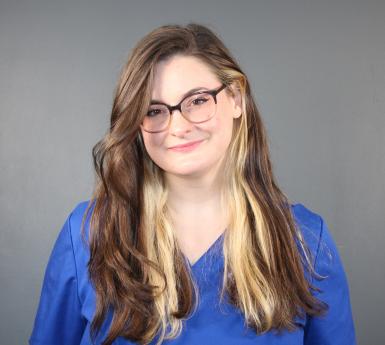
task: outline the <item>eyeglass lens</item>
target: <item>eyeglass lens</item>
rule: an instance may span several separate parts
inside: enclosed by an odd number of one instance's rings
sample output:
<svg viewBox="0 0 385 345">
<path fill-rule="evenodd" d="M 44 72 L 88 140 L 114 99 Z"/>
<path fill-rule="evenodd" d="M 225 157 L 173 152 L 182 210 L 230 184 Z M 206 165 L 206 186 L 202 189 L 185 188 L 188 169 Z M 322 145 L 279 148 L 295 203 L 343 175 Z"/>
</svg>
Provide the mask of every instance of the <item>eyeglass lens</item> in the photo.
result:
<svg viewBox="0 0 385 345">
<path fill-rule="evenodd" d="M 181 108 L 183 116 L 191 122 L 198 123 L 209 120 L 215 113 L 216 104 L 212 95 L 208 93 L 201 93 L 190 96 L 181 103 Z M 169 110 L 165 105 L 159 104 L 152 104 L 149 109 L 143 120 L 142 124 L 145 130 L 152 131 L 159 131 L 167 127 L 170 119 L 170 114 Z"/>
</svg>

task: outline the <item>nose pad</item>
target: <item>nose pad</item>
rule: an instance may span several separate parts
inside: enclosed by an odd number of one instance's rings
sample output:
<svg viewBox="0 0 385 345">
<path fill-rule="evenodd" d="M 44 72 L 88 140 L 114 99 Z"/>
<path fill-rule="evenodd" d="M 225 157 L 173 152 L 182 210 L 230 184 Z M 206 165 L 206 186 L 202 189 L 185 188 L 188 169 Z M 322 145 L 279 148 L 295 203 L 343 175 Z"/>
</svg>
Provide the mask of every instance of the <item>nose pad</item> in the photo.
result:
<svg viewBox="0 0 385 345">
<path fill-rule="evenodd" d="M 169 127 L 169 131 L 172 133 L 184 132 L 190 130 L 193 124 L 185 118 L 179 110 L 175 109 L 172 114 L 170 120 L 171 122 Z"/>
</svg>

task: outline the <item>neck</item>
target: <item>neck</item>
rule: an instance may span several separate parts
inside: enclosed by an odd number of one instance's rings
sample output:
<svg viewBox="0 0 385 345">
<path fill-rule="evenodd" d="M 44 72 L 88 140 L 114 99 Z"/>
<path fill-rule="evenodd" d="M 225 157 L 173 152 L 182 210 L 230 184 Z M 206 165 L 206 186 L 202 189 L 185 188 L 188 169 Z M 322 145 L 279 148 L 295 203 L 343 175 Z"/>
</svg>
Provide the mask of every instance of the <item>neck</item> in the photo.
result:
<svg viewBox="0 0 385 345">
<path fill-rule="evenodd" d="M 184 176 L 165 174 L 168 191 L 168 196 L 167 205 L 171 216 L 176 237 L 183 252 L 190 257 L 192 262 L 204 252 L 224 230 L 228 224 L 228 212 L 221 207 L 220 197 L 223 186 L 222 178 L 223 174 L 219 173 L 211 173 L 202 178 L 193 178 Z"/>
<path fill-rule="evenodd" d="M 168 174 L 165 175 L 168 192 L 168 207 L 172 210 L 176 211 L 179 213 L 193 213 L 196 217 L 197 212 L 217 212 L 220 208 L 220 196 L 222 184 L 221 174 L 213 173 L 203 176 L 205 177 L 194 178 Z"/>
</svg>

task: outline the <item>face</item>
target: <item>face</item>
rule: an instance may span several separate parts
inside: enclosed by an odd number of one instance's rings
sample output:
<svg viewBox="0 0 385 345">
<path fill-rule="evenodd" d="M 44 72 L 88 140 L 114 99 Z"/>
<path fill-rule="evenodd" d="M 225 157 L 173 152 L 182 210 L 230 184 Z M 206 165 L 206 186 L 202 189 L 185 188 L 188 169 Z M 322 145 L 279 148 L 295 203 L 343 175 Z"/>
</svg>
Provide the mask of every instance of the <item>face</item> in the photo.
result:
<svg viewBox="0 0 385 345">
<path fill-rule="evenodd" d="M 175 175 L 187 177 L 202 177 L 219 167 L 225 155 L 231 140 L 234 119 L 241 115 L 241 104 L 239 92 L 232 96 L 225 89 L 217 94 L 216 114 L 210 119 L 202 123 L 192 123 L 185 119 L 177 109 L 172 112 L 170 126 L 166 130 L 156 133 L 145 132 L 141 127 L 141 132 L 146 150 L 152 161 L 164 171 L 166 178 Z M 154 85 L 152 92 L 152 100 L 157 100 L 170 105 L 177 105 L 182 99 L 184 94 L 193 89 L 200 87 L 210 90 L 219 88 L 222 83 L 206 64 L 197 58 L 189 56 L 180 56 L 176 55 L 165 61 L 159 62 L 155 68 Z M 173 149 L 174 146 L 197 141 L 200 142 L 187 149 L 181 150 Z"/>
</svg>

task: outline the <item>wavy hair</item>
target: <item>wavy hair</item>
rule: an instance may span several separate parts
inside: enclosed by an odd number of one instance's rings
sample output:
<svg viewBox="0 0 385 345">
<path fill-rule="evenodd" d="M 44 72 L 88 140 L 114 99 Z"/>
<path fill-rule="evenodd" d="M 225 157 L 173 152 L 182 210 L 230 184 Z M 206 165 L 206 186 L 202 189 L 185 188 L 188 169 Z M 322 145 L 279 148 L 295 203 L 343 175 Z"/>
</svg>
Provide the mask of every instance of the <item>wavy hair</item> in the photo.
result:
<svg viewBox="0 0 385 345">
<path fill-rule="evenodd" d="M 140 124 L 149 107 L 155 67 L 157 63 L 177 54 L 196 57 L 206 64 L 223 84 L 236 86 L 242 97 L 242 115 L 235 119 L 224 171 L 225 185 L 220 202 L 228 209 L 230 221 L 226 230 L 223 243 L 224 271 L 220 299 L 227 295 L 229 301 L 243 313 L 246 325 L 261 333 L 271 330 L 295 329 L 294 316 L 321 315 L 327 310 L 328 305 L 314 297 L 311 290 L 320 291 L 307 280 L 304 274 L 305 269 L 316 275 L 311 263 L 313 258 L 296 224 L 287 198 L 277 185 L 273 174 L 265 128 L 251 93 L 249 82 L 238 64 L 217 34 L 206 26 L 191 22 L 185 26 L 171 24 L 158 27 L 142 38 L 133 49 L 122 71 L 114 95 L 109 132 L 91 149 L 96 173 L 93 193 L 83 219 L 82 234 L 84 239 L 84 220 L 93 206 L 90 228 L 90 259 L 88 263 L 89 276 L 96 293 L 96 308 L 91 327 L 92 339 L 96 337 L 111 307 L 113 317 L 104 345 L 109 345 L 119 336 L 147 345 L 158 336 L 158 343 L 178 336 L 182 330 L 182 322 L 194 312 L 199 302 L 199 292 L 176 240 L 166 202 L 168 193 L 161 169 L 151 160 L 144 147 L 140 129 Z M 225 92 L 233 92 L 229 86 Z"/>
</svg>

